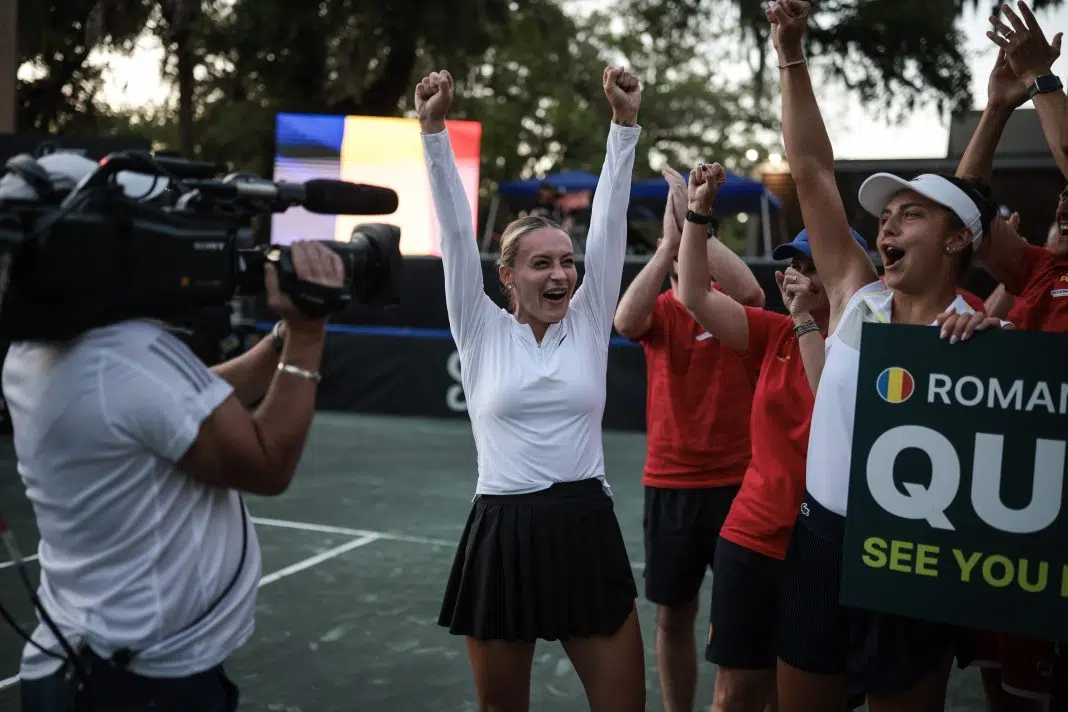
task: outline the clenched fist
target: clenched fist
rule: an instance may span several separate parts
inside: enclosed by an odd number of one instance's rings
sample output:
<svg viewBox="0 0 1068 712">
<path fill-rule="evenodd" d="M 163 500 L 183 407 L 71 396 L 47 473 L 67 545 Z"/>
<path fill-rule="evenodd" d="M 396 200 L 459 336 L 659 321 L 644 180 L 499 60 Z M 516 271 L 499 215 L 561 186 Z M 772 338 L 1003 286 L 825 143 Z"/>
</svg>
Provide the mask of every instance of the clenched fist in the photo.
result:
<svg viewBox="0 0 1068 712">
<path fill-rule="evenodd" d="M 638 113 L 641 97 L 640 83 L 637 77 L 620 67 L 609 66 L 605 69 L 603 77 L 603 89 L 613 111 L 613 122 L 627 126 L 636 126 Z"/>
<path fill-rule="evenodd" d="M 700 163 L 691 172 L 688 184 L 688 205 L 690 210 L 704 215 L 709 214 L 719 190 L 726 177 L 725 171 L 719 163 L 708 164 Z"/>
<path fill-rule="evenodd" d="M 420 81 L 415 90 L 415 106 L 423 133 L 439 133 L 445 129 L 445 119 L 453 99 L 453 81 L 449 71 L 443 70 L 439 72 L 432 72 Z"/>
<path fill-rule="evenodd" d="M 780 64 L 795 63 L 804 59 L 802 40 L 811 10 L 811 3 L 804 0 L 773 0 L 766 10 L 766 17 L 771 25 L 773 45 L 778 53 Z"/>
</svg>

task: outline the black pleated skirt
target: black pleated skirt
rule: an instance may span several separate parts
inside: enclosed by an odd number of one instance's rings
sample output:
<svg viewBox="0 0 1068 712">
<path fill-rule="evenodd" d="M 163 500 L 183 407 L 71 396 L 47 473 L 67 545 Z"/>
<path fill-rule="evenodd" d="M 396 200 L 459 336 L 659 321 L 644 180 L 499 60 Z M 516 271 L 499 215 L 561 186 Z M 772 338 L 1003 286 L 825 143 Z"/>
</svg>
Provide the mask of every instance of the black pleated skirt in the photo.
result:
<svg viewBox="0 0 1068 712">
<path fill-rule="evenodd" d="M 474 503 L 455 555 L 438 621 L 453 634 L 485 640 L 527 641 L 616 634 L 632 611 L 638 591 L 611 498 L 605 493 L 599 478 L 558 484 L 538 492 L 520 495 L 479 495 Z"/>
</svg>

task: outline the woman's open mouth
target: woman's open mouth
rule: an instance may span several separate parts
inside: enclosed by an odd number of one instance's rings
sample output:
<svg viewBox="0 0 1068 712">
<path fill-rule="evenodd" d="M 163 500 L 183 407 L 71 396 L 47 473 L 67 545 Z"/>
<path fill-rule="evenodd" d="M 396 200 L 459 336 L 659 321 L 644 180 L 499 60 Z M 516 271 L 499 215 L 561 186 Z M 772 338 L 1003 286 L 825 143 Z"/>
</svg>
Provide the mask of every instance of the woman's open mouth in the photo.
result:
<svg viewBox="0 0 1068 712">
<path fill-rule="evenodd" d="M 884 266 L 887 270 L 892 267 L 900 261 L 905 255 L 905 251 L 895 246 L 890 246 L 888 245 L 883 247 L 882 251 L 882 257 Z"/>
<path fill-rule="evenodd" d="M 547 291 L 542 294 L 545 298 L 553 302 L 559 302 L 565 299 L 567 295 L 567 289 L 555 289 Z"/>
</svg>

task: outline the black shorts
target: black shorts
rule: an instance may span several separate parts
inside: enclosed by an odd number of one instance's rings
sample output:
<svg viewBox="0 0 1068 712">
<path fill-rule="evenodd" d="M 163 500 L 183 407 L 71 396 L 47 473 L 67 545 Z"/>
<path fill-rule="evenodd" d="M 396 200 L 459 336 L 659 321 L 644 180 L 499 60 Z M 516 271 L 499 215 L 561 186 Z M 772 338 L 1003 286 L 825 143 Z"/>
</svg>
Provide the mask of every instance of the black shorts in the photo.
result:
<svg viewBox="0 0 1068 712">
<path fill-rule="evenodd" d="M 721 487 L 694 489 L 681 489 L 645 487 L 645 501 L 643 522 L 645 555 L 645 595 L 648 600 L 659 605 L 673 606 L 691 601 L 697 597 L 707 569 L 713 565 L 717 538 L 739 488 L 739 484 Z"/>
<path fill-rule="evenodd" d="M 958 629 L 949 625 L 844 606 L 839 603 L 844 518 L 827 510 L 806 493 L 784 564 L 777 653 L 782 662 L 808 672 L 826 674 L 847 673 L 851 693 L 882 696 L 905 691 L 938 668 L 954 650 L 958 640 Z"/>
<path fill-rule="evenodd" d="M 611 497 L 605 493 L 600 478 L 555 484 L 545 490 L 523 495 L 479 495 L 474 503 L 454 559 L 437 622 L 454 634 L 485 640 L 525 641 L 555 640 L 617 633 L 633 610 L 638 591 Z"/>
<path fill-rule="evenodd" d="M 744 670 L 774 670 L 776 665 L 776 634 L 781 580 L 782 562 L 733 543 L 720 537 L 717 544 L 716 559 L 713 575 L 709 636 L 705 656 L 708 661 L 725 668 Z"/>
</svg>

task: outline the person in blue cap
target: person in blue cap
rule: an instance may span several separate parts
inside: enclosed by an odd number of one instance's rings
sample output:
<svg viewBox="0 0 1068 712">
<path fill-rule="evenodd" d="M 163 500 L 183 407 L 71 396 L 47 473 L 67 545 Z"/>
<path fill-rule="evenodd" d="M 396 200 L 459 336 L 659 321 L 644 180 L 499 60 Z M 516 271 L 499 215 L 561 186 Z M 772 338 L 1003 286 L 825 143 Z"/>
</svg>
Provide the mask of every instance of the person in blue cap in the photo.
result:
<svg viewBox="0 0 1068 712">
<path fill-rule="evenodd" d="M 776 699 L 776 649 L 781 571 L 804 491 L 809 424 L 823 361 L 824 338 L 830 314 L 829 303 L 813 264 L 807 231 L 800 232 L 793 241 L 776 247 L 773 258 L 791 262 L 775 275 L 788 314 L 743 306 L 710 286 L 703 225 L 688 218 L 709 214 L 723 174 L 718 165 L 701 165 L 692 172 L 689 184 L 689 211 L 679 253 L 679 297 L 700 325 L 717 338 L 723 346 L 760 363 L 760 375 L 755 386 L 750 419 L 751 460 L 716 543 L 710 625 L 705 658 L 717 666 L 713 709 L 760 712 Z M 866 241 L 854 231 L 855 240 L 867 250 Z"/>
</svg>

